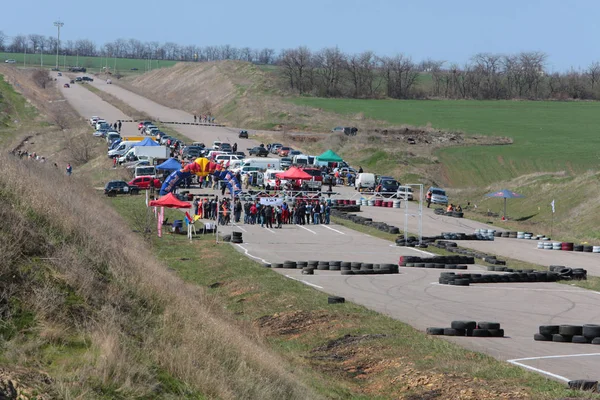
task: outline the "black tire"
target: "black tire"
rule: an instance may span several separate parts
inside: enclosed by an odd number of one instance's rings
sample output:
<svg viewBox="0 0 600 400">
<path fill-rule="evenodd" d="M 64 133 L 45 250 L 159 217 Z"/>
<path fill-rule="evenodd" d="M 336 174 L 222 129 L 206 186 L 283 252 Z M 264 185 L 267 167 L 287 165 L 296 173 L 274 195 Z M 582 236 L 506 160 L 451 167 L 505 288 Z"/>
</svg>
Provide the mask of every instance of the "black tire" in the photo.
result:
<svg viewBox="0 0 600 400">
<path fill-rule="evenodd" d="M 582 328 L 582 335 L 587 338 L 592 339 L 598 337 L 600 337 L 600 325 L 589 324 L 585 324 Z"/>
<path fill-rule="evenodd" d="M 330 267 L 333 266 L 341 266 L 341 261 L 329 261 L 328 263 Z"/>
<path fill-rule="evenodd" d="M 477 325 L 476 321 L 464 321 L 458 320 L 456 321 L 452 321 L 451 324 L 451 328 L 456 329 L 471 330 L 476 329 L 476 325 Z"/>
<path fill-rule="evenodd" d="M 564 336 L 560 334 L 556 334 L 552 335 L 552 341 L 555 342 L 559 342 L 564 343 L 571 342 L 571 336 Z"/>
<path fill-rule="evenodd" d="M 550 336 L 554 334 L 558 334 L 559 332 L 559 325 L 542 325 L 540 326 L 539 327 L 539 333 L 546 336 Z"/>
<path fill-rule="evenodd" d="M 537 341 L 552 341 L 552 335 L 544 335 L 539 333 L 535 333 L 537 334 L 534 334 L 534 340 Z"/>
<path fill-rule="evenodd" d="M 490 337 L 491 335 L 489 330 L 485 329 L 474 329 L 472 332 L 472 336 L 475 337 Z"/>
<path fill-rule="evenodd" d="M 560 325 L 559 328 L 559 334 L 563 335 L 564 336 L 571 336 L 582 335 L 583 331 L 582 326 L 570 325 Z"/>
<path fill-rule="evenodd" d="M 267 268 L 271 268 L 271 264 L 269 263 L 263 263 L 263 265 L 262 263 L 263 267 Z"/>
<path fill-rule="evenodd" d="M 432 327 L 426 329 L 426 334 L 431 335 L 444 335 L 444 328 Z"/>
<path fill-rule="evenodd" d="M 287 261 L 283 263 L 283 268 L 288 269 L 296 269 L 297 266 L 295 262 L 289 262 Z"/>
<path fill-rule="evenodd" d="M 468 268 L 468 266 L 466 265 L 457 265 L 456 269 L 461 270 L 467 270 Z"/>
<path fill-rule="evenodd" d="M 414 263 L 414 267 L 417 268 L 425 268 L 425 264 L 423 263 Z"/>
<path fill-rule="evenodd" d="M 341 275 L 353 275 L 355 274 L 354 271 L 350 270 L 341 270 Z"/>
<path fill-rule="evenodd" d="M 586 344 L 591 342 L 591 339 L 589 339 L 584 336 L 578 335 L 576 335 L 572 337 L 572 343 Z"/>
<path fill-rule="evenodd" d="M 329 296 L 328 299 L 328 304 L 340 304 L 345 303 L 345 299 L 344 297 L 334 296 Z"/>
<path fill-rule="evenodd" d="M 488 329 L 489 332 L 491 337 L 504 337 L 504 329 Z"/>
<path fill-rule="evenodd" d="M 597 337 L 591 340 L 591 344 L 598 345 L 600 345 L 600 337 Z"/>
<path fill-rule="evenodd" d="M 494 322 L 479 322 L 477 327 L 479 328 L 477 329 L 487 329 L 485 330 L 494 329 L 500 329 L 500 323 Z"/>
<path fill-rule="evenodd" d="M 302 274 L 305 275 L 314 275 L 314 270 L 315 269 L 306 267 L 302 269 Z"/>
<path fill-rule="evenodd" d="M 470 280 L 465 278 L 460 278 L 462 279 L 456 279 L 454 280 L 454 284 L 457 286 L 470 286 Z"/>
<path fill-rule="evenodd" d="M 574 380 L 568 382 L 568 388 L 573 390 L 593 392 L 597 392 L 598 390 L 598 381 L 588 380 Z"/>
<path fill-rule="evenodd" d="M 317 270 L 328 270 L 330 269 L 329 265 L 318 264 L 317 266 Z"/>
<path fill-rule="evenodd" d="M 281 263 L 272 263 L 271 266 L 273 268 L 283 268 L 283 264 Z"/>
<path fill-rule="evenodd" d="M 444 336 L 457 336 L 457 330 L 452 328 L 444 328 Z"/>
<path fill-rule="evenodd" d="M 332 271 L 339 271 L 341 270 L 341 266 L 339 265 L 331 265 L 333 266 L 329 266 L 329 270 Z"/>
<path fill-rule="evenodd" d="M 426 268 L 435 268 L 435 264 L 433 263 L 425 263 L 424 266 Z"/>
<path fill-rule="evenodd" d="M 351 263 L 349 262 L 341 262 L 340 265 L 342 268 L 349 268 L 351 267 Z"/>
<path fill-rule="evenodd" d="M 361 270 L 372 270 L 373 268 L 373 264 L 371 263 L 362 263 L 361 268 Z"/>
</svg>

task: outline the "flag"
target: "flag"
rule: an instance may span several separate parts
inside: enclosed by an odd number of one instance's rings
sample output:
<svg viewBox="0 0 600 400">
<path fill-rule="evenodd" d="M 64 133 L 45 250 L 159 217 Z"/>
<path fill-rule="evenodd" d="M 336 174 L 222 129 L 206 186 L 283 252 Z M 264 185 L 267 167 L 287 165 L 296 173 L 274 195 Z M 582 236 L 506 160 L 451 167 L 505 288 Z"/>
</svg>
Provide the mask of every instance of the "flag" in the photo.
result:
<svg viewBox="0 0 600 400">
<path fill-rule="evenodd" d="M 555 201 L 554 199 L 551 203 L 552 211 L 552 213 L 555 213 Z"/>
</svg>

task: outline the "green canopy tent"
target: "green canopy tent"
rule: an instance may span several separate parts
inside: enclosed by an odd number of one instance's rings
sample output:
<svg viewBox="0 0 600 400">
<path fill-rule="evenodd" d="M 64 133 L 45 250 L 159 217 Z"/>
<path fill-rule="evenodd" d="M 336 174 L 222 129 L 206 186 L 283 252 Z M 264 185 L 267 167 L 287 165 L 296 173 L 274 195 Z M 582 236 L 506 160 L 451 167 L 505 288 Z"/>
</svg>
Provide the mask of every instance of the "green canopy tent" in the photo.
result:
<svg viewBox="0 0 600 400">
<path fill-rule="evenodd" d="M 333 151 L 331 150 L 327 150 L 327 151 L 320 155 L 316 157 L 317 161 L 328 162 L 342 162 L 343 160 L 342 158 Z"/>
</svg>

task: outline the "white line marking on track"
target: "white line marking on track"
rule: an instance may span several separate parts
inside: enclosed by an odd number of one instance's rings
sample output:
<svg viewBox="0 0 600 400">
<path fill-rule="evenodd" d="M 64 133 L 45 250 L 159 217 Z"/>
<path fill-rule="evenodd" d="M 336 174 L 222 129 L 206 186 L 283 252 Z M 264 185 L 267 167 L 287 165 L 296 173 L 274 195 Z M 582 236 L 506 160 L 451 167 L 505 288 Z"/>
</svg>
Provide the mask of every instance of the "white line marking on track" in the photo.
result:
<svg viewBox="0 0 600 400">
<path fill-rule="evenodd" d="M 549 376 L 554 378 L 565 382 L 569 382 L 571 380 L 567 378 L 550 372 L 524 364 L 521 363 L 514 360 L 508 360 L 507 362 L 538 373 Z"/>
<path fill-rule="evenodd" d="M 293 280 L 306 284 L 306 285 L 320 289 L 323 289 L 323 287 L 319 286 L 303 280 L 295 278 L 289 275 L 284 275 L 287 277 Z"/>
<path fill-rule="evenodd" d="M 320 225 L 323 227 L 338 233 L 344 235 L 345 235 L 345 233 L 341 231 L 337 230 L 326 225 Z"/>
<path fill-rule="evenodd" d="M 265 263 L 269 263 L 269 262 L 259 257 L 254 256 L 250 254 L 248 250 L 246 248 L 239 244 L 237 244 L 237 246 L 244 250 L 246 256 L 259 260 Z"/>
<path fill-rule="evenodd" d="M 275 231 L 272 230 L 266 227 L 265 228 L 266 230 L 270 232 L 275 234 Z"/>
<path fill-rule="evenodd" d="M 304 226 L 296 224 L 296 226 L 297 226 L 312 233 L 316 235 L 317 233 L 309 229 L 304 227 Z"/>
<path fill-rule="evenodd" d="M 435 254 L 425 251 L 410 247 L 409 248 L 409 249 L 425 254 L 430 256 L 434 256 Z M 395 246 L 394 244 L 393 246 Z"/>
</svg>

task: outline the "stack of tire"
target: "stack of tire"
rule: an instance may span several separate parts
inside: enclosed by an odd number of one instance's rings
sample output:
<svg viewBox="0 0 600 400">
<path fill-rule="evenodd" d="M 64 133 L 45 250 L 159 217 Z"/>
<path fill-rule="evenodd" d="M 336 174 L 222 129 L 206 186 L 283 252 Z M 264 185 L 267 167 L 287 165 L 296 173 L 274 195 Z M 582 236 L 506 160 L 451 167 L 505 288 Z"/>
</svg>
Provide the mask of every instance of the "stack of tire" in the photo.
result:
<svg viewBox="0 0 600 400">
<path fill-rule="evenodd" d="M 332 215 L 345 219 L 349 220 L 355 223 L 375 228 L 381 231 L 393 234 L 399 234 L 401 230 L 397 227 L 386 224 L 388 223 L 374 221 L 370 218 L 360 216 L 339 211 L 332 211 Z"/>
<path fill-rule="evenodd" d="M 556 273 L 560 276 L 560 280 L 587 280 L 587 270 L 580 268 L 571 268 L 563 266 L 557 265 L 551 265 L 548 269 L 552 272 Z"/>
<path fill-rule="evenodd" d="M 463 212 L 451 211 L 446 211 L 445 209 L 441 208 L 437 208 L 433 210 L 436 215 L 443 215 L 452 217 L 457 218 L 462 218 L 464 217 L 464 213 Z"/>
<path fill-rule="evenodd" d="M 243 243 L 242 234 L 243 233 L 239 232 L 233 231 L 231 237 L 231 242 L 234 243 L 240 244 Z"/>
<path fill-rule="evenodd" d="M 469 284 L 486 283 L 518 283 L 541 282 L 554 282 L 562 280 L 568 280 L 573 279 L 566 275 L 562 275 L 558 273 L 550 271 L 518 270 L 511 270 L 511 273 L 501 274 L 457 274 L 453 272 L 441 272 L 439 279 L 439 283 L 444 284 L 462 286 L 469 286 L 465 281 L 465 279 L 469 281 Z"/>
<path fill-rule="evenodd" d="M 600 344 L 600 325 L 592 324 L 585 324 L 583 325 L 543 325 L 539 326 L 539 333 L 534 334 L 534 341 L 548 341 L 564 343 L 593 344 Z"/>
<path fill-rule="evenodd" d="M 464 256 L 440 256 L 428 257 L 406 256 L 400 256 L 398 265 L 405 267 L 430 268 L 443 268 L 441 267 L 428 267 L 417 265 L 418 264 L 440 264 L 444 265 L 461 264 L 474 264 L 475 262 L 474 257 Z"/>
<path fill-rule="evenodd" d="M 486 322 L 466 321 L 451 321 L 451 328 L 445 328 L 433 327 L 427 328 L 426 333 L 430 335 L 458 336 L 465 337 L 463 336 L 474 337 L 504 337 L 504 329 L 501 329 L 499 322 Z"/>
<path fill-rule="evenodd" d="M 433 242 L 428 238 L 423 237 L 420 243 L 418 238 L 414 236 L 409 236 L 405 238 L 404 235 L 401 235 L 396 238 L 395 242 L 397 246 L 403 246 L 417 248 L 428 248 L 428 243 Z"/>
<path fill-rule="evenodd" d="M 351 262 L 349 263 L 342 263 L 341 267 L 341 275 L 371 275 L 392 274 L 396 274 L 400 272 L 397 265 L 389 263 L 381 264 L 366 263 L 356 262 Z"/>
<path fill-rule="evenodd" d="M 506 261 L 498 259 L 495 256 L 468 249 L 458 247 L 458 244 L 455 242 L 442 240 L 438 240 L 433 246 L 453 253 L 457 253 L 469 256 L 469 257 L 481 259 L 489 263 L 497 265 L 506 265 Z"/>
</svg>

